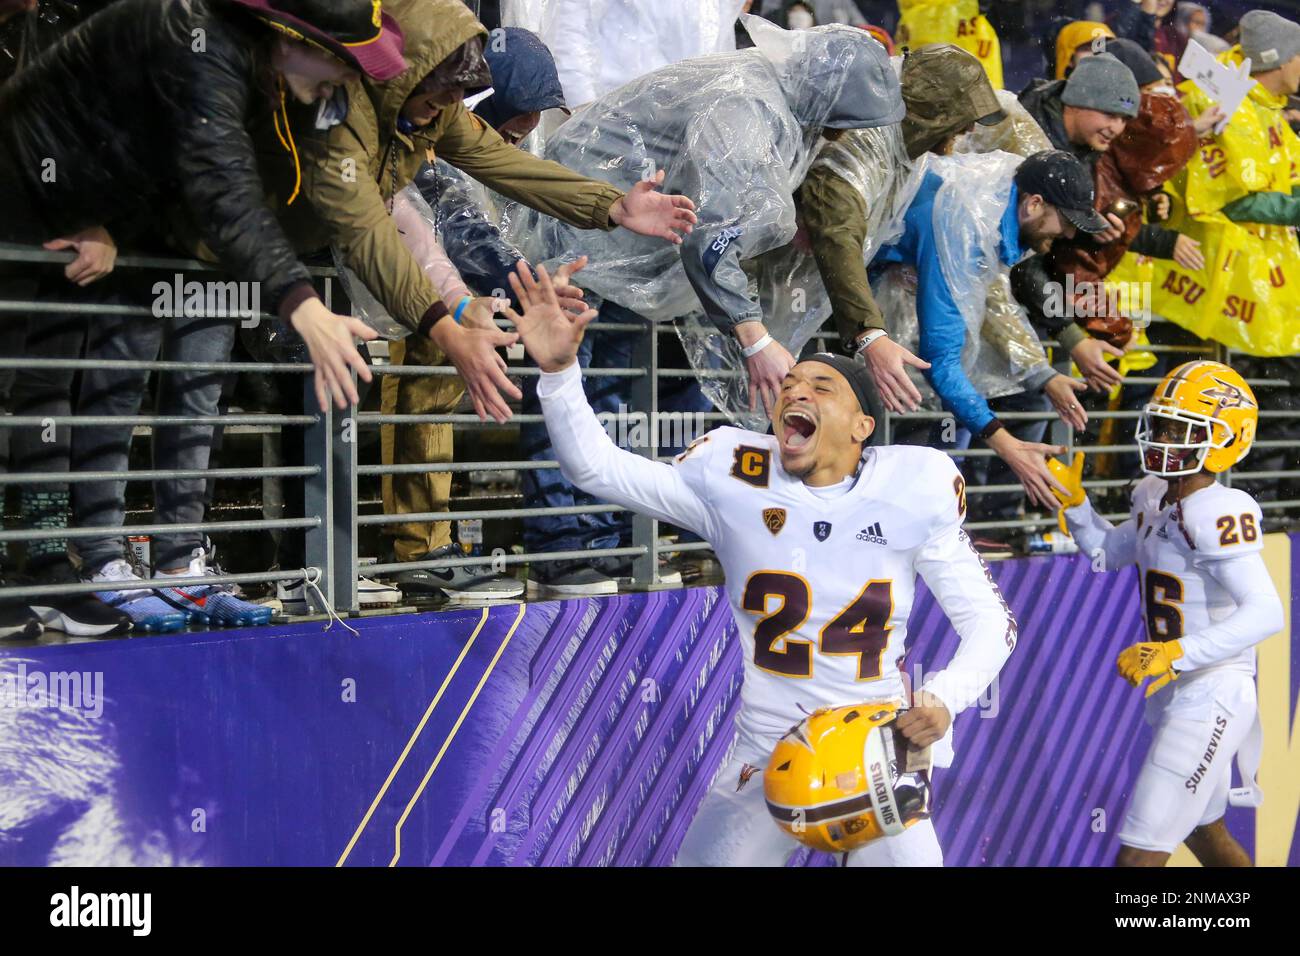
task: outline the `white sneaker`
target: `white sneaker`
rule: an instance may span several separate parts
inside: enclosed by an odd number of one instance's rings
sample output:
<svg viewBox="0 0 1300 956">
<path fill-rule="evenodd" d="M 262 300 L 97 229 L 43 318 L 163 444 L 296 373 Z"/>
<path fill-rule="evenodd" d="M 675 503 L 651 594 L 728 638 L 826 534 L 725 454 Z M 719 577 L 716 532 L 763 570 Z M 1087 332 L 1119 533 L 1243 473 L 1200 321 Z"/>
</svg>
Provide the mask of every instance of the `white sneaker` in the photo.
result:
<svg viewBox="0 0 1300 956">
<path fill-rule="evenodd" d="M 312 588 L 308 588 L 303 579 L 286 581 L 282 580 L 277 582 L 276 598 L 286 615 L 303 615 L 318 610 L 314 607 L 319 601 Z M 370 579 L 364 576 L 358 576 L 357 587 L 359 605 L 365 607 L 394 605 L 399 602 L 403 595 L 399 588 Z"/>
<path fill-rule="evenodd" d="M 312 608 L 307 598 L 308 589 L 303 579 L 277 581 L 275 602 L 279 605 L 282 612 L 287 615 L 304 615 L 311 612 Z"/>
<path fill-rule="evenodd" d="M 398 603 L 402 598 L 402 591 L 396 586 L 384 583 L 359 575 L 357 585 L 358 602 L 360 606 L 392 605 Z"/>
</svg>

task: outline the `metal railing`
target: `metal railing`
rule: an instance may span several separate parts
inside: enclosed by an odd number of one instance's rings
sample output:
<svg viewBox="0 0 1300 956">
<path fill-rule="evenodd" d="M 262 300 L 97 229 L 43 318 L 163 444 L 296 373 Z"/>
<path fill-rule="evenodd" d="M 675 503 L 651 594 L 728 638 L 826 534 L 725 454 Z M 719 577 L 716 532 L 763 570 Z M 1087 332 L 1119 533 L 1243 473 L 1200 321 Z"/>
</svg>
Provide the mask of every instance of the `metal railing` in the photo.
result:
<svg viewBox="0 0 1300 956">
<path fill-rule="evenodd" d="M 264 443 L 261 467 L 186 470 L 142 469 L 122 473 L 97 471 L 0 474 L 0 490 L 11 485 L 206 478 L 227 482 L 262 481 L 265 488 L 290 479 L 304 483 L 304 515 L 241 520 L 210 520 L 184 525 L 137 523 L 118 528 L 90 527 L 56 530 L 15 527 L 0 530 L 0 546 L 55 536 L 74 542 L 93 537 L 155 534 L 170 531 L 252 535 L 288 531 L 304 532 L 306 567 L 189 577 L 171 575 L 147 577 L 142 584 L 156 586 L 271 583 L 318 575 L 323 596 L 340 612 L 358 612 L 358 574 L 388 575 L 408 570 L 490 566 L 502 570 L 554 561 L 631 558 L 633 587 L 661 586 L 659 561 L 662 554 L 707 551 L 705 542 L 663 542 L 658 520 L 633 513 L 631 546 L 600 549 L 528 552 L 514 549 L 435 560 L 387 561 L 362 565 L 362 535 L 398 524 L 471 521 L 512 523 L 545 516 L 607 514 L 629 510 L 613 504 L 557 506 L 454 507 L 420 513 L 386 514 L 372 496 L 363 498 L 363 484 L 385 476 L 409 474 L 515 473 L 558 466 L 551 460 L 489 459 L 473 456 L 465 439 L 481 439 L 543 421 L 540 415 L 515 414 L 504 426 L 453 410 L 415 414 L 346 410 L 317 411 L 310 377 L 302 380 L 302 412 L 188 417 L 171 415 L 99 416 L 0 416 L 0 429 L 48 426 L 76 428 L 132 424 L 140 435 L 168 425 L 247 426 L 273 435 L 288 426 L 302 428 L 303 466 L 284 466 Z M 630 409 L 658 422 L 660 381 L 696 375 L 692 369 L 660 367 L 660 335 L 675 334 L 673 326 L 596 321 L 589 331 L 640 332 L 629 367 L 586 369 L 583 376 L 627 379 Z M 369 433 L 384 425 L 449 424 L 462 435 L 456 461 L 389 465 L 360 460 L 355 430 Z M 112 369 L 153 372 L 187 371 L 307 376 L 312 370 L 307 364 L 264 362 L 99 361 L 32 357 L 0 357 L 0 369 Z M 144 307 L 0 299 L 0 318 L 44 314 L 153 315 Z M 992 494 L 1021 492 L 1020 484 L 971 485 L 971 531 L 1031 531 L 1055 527 L 1054 514 L 1028 514 L 1014 520 L 979 520 L 979 498 Z M 1129 486 L 1136 447 L 1127 428 L 1110 443 L 1078 444 L 1093 455 L 1118 457 L 1118 476 L 1086 479 L 1085 488 L 1102 492 Z M 1294 420 L 1293 412 L 1268 409 L 1268 391 L 1291 385 L 1284 379 L 1249 379 L 1262 396 L 1259 450 L 1289 449 L 1292 442 L 1268 437 L 1279 420 Z M 194 260 L 121 255 L 116 268 L 218 274 L 209 264 Z M 1051 421 L 1051 441 L 1075 449 L 1077 435 L 1051 411 L 999 414 L 1008 423 Z M 50 265 L 68 261 L 71 254 L 0 244 L 0 261 Z M 103 590 L 102 584 L 0 586 L 0 599 Z M 377 385 L 384 376 L 455 376 L 455 367 L 376 364 L 372 366 Z M 1230 480 L 1254 487 L 1257 482 L 1300 478 L 1300 469 L 1239 470 Z M 1214 345 L 1156 345 L 1140 347 L 1155 354 L 1209 354 L 1231 363 L 1231 353 Z M 1300 498 L 1260 502 L 1264 509 L 1289 518 L 1300 513 Z M 1132 422 L 1139 412 L 1125 409 L 1090 410 L 1089 420 Z M 647 445 L 633 451 L 661 461 L 658 428 L 651 426 Z M 944 411 L 920 411 L 904 416 L 908 423 L 951 420 Z M 990 448 L 946 448 L 956 458 L 975 459 L 993 456 Z M 331 300 L 333 269 L 311 269 Z M 1160 379 L 1138 375 L 1125 378 L 1125 388 L 1154 386 Z M 888 414 L 878 426 L 888 441 L 897 429 L 898 417 Z M 509 373 L 519 379 L 539 374 L 536 368 L 515 364 Z M 723 413 L 706 412 L 696 420 L 718 423 L 728 420 Z M 821 350 L 832 336 L 824 331 L 814 341 Z"/>
</svg>

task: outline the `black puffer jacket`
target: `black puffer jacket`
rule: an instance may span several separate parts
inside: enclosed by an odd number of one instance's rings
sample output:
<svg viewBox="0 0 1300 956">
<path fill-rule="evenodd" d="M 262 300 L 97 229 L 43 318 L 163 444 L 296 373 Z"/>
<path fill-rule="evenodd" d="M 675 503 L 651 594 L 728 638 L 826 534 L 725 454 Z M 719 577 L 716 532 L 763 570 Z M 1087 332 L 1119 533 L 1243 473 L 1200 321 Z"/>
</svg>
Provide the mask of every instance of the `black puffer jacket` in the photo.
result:
<svg viewBox="0 0 1300 956">
<path fill-rule="evenodd" d="M 1086 145 L 1080 146 L 1071 142 L 1065 130 L 1063 113 L 1064 107 L 1061 97 L 1066 81 L 1036 80 L 1020 93 L 1018 98 L 1020 102 L 1044 131 L 1054 148 L 1068 152 L 1090 166 L 1096 161 L 1100 154 Z"/>
<path fill-rule="evenodd" d="M 0 88 L 0 164 L 11 165 L 2 178 L 23 184 L 30 202 L 17 204 L 36 210 L 41 222 L 14 224 L 7 231 L 36 241 L 61 236 L 98 224 L 113 230 L 176 204 L 183 207 L 223 266 L 238 279 L 260 282 L 262 304 L 286 313 L 311 292 L 308 278 L 265 200 L 247 124 L 273 109 L 267 51 L 269 31 L 241 9 L 217 0 L 118 0 L 74 29 Z"/>
</svg>

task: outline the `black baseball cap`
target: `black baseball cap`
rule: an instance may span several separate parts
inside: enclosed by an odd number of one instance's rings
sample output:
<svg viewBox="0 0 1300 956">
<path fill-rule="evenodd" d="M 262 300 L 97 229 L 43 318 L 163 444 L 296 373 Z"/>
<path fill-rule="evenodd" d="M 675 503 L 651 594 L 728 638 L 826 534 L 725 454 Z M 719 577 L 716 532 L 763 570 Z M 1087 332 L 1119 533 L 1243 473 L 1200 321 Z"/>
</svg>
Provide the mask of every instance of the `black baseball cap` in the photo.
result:
<svg viewBox="0 0 1300 956">
<path fill-rule="evenodd" d="M 1046 202 L 1057 208 L 1066 219 L 1078 229 L 1091 234 L 1102 232 L 1109 228 L 1109 223 L 1094 207 L 1095 194 L 1091 170 L 1083 162 L 1066 152 L 1059 150 L 1044 150 L 1030 156 L 1018 167 L 1014 179 L 1020 193 L 1041 195 Z"/>
</svg>

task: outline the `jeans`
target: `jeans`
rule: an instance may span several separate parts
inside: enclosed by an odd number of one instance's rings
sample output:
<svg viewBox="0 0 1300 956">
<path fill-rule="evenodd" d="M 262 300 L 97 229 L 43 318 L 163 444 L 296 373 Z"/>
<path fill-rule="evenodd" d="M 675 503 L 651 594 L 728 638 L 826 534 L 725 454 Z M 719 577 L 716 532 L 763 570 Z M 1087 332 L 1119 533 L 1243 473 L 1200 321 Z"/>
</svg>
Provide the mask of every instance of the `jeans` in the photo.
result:
<svg viewBox="0 0 1300 956">
<path fill-rule="evenodd" d="M 573 515 L 546 515 L 523 520 L 524 546 L 530 552 L 596 549 L 631 546 L 632 513 L 624 511 Z M 583 368 L 602 369 L 630 367 L 639 338 L 647 334 L 639 331 L 590 331 L 579 346 L 578 361 Z M 600 502 L 569 483 L 557 469 L 524 470 L 522 481 L 525 507 L 590 506 Z M 661 378 L 659 385 L 659 411 L 684 413 L 683 425 L 690 423 L 689 413 L 712 411 L 712 405 L 693 378 Z M 630 408 L 633 380 L 624 376 L 584 378 L 584 388 L 594 412 L 620 416 Z M 554 451 L 544 423 L 521 425 L 521 441 L 525 460 L 554 460 Z M 659 339 L 661 367 L 687 368 L 686 359 L 675 336 L 663 336 Z M 605 302 L 600 309 L 600 321 L 651 325 L 646 319 L 615 303 Z M 524 388 L 523 413 L 540 414 L 535 377 L 529 377 Z M 659 445 L 660 455 L 678 454 L 688 441 Z M 617 438 L 635 438 L 635 428 L 631 425 L 616 430 Z M 684 437 L 687 428 L 667 430 L 668 439 Z"/>
<path fill-rule="evenodd" d="M 101 360 L 157 360 L 189 362 L 223 362 L 229 359 L 237 327 L 232 319 L 189 317 L 170 318 L 102 316 L 92 322 L 86 357 Z M 125 481 L 77 483 L 72 497 L 76 525 L 112 528 L 115 534 L 80 539 L 77 546 L 85 574 L 94 574 L 110 561 L 126 557 L 122 528 L 125 520 Z M 145 394 L 148 372 L 96 369 L 84 372 L 76 414 L 128 416 L 138 414 Z M 159 372 L 156 413 L 171 416 L 216 416 L 222 387 L 222 372 Z M 201 470 L 208 468 L 213 432 L 212 424 L 154 427 L 152 441 L 154 469 Z M 72 457 L 75 470 L 127 472 L 133 426 L 79 427 L 73 436 Z M 202 478 L 185 478 L 154 481 L 154 522 L 188 524 L 203 520 L 206 481 Z M 152 536 L 151 552 L 155 569 L 162 572 L 186 569 L 194 550 L 204 545 L 201 531 L 161 533 Z M 152 301 L 140 288 L 126 297 L 135 304 Z"/>
<path fill-rule="evenodd" d="M 69 507 L 69 484 L 63 481 L 21 485 L 19 493 L 23 527 L 50 530 L 51 536 L 26 543 L 26 572 L 37 579 L 48 579 L 56 571 L 68 573 L 67 540 L 52 533 L 67 527 Z M 25 318 L 18 316 L 4 320 L 4 339 L 16 348 L 5 355 L 43 359 L 80 359 L 86 332 L 84 315 L 37 313 Z M 26 367 L 18 369 L 5 387 L 7 407 L 17 416 L 51 419 L 71 415 L 71 397 L 75 370 Z M 69 472 L 71 437 L 75 429 L 52 424 L 6 429 L 5 469 L 18 473 Z M 90 302 L 102 294 L 100 282 L 84 290 L 68 282 L 63 276 L 52 271 L 42 275 L 35 295 L 43 301 Z"/>
</svg>

